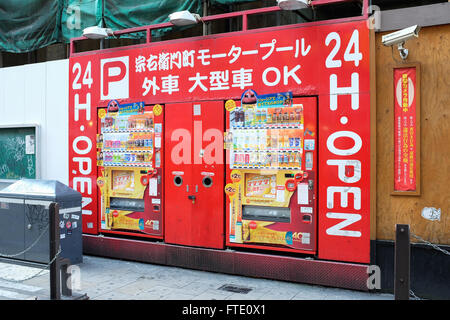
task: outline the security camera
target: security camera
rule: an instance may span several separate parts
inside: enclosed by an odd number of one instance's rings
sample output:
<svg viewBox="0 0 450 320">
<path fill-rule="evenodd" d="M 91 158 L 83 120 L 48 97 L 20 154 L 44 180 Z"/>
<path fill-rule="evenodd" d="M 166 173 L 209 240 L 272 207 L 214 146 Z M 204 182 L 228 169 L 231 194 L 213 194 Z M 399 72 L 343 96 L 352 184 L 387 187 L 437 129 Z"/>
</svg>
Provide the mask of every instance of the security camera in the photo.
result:
<svg viewBox="0 0 450 320">
<path fill-rule="evenodd" d="M 383 45 L 388 46 L 403 43 L 408 40 L 414 37 L 418 37 L 418 32 L 420 31 L 420 27 L 417 25 L 415 25 L 386 35 L 382 36 L 382 41 Z"/>
<path fill-rule="evenodd" d="M 397 45 L 400 55 L 402 59 L 406 59 L 408 55 L 408 49 L 404 48 L 403 46 L 406 41 L 414 37 L 418 38 L 417 37 L 421 27 L 417 25 L 416 25 L 382 36 L 382 41 L 383 45 L 388 46 Z"/>
</svg>

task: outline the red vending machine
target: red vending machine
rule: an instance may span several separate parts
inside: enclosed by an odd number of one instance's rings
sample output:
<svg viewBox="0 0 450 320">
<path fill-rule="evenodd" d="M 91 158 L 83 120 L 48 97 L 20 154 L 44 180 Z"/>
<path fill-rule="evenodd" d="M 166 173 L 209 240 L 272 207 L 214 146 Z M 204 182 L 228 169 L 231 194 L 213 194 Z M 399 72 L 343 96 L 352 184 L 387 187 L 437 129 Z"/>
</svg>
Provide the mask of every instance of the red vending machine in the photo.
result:
<svg viewBox="0 0 450 320">
<path fill-rule="evenodd" d="M 227 163 L 225 192 L 227 196 L 226 208 L 227 214 L 227 245 L 232 246 L 316 254 L 317 220 L 317 201 L 316 197 L 317 183 L 317 136 L 316 132 L 317 116 L 317 101 L 315 97 L 293 98 L 290 92 L 263 95 L 259 96 L 253 90 L 248 90 L 243 93 L 241 101 L 228 100 L 225 105 L 227 117 L 226 121 L 227 125 Z"/>
<path fill-rule="evenodd" d="M 161 105 L 146 105 L 142 102 L 132 103 L 120 103 L 115 100 L 111 100 L 107 107 L 98 109 L 97 160 L 98 171 L 99 209 L 99 232 L 139 236 L 163 239 L 163 177 L 161 164 L 164 158 L 163 141 L 163 127 L 164 111 Z"/>
</svg>

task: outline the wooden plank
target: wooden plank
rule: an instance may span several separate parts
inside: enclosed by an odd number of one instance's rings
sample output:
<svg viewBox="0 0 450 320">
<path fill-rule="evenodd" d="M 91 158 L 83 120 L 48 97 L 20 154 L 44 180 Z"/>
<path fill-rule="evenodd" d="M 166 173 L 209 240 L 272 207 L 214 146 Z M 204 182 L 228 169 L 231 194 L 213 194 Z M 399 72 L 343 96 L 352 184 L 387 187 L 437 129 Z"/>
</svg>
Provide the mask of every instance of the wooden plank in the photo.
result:
<svg viewBox="0 0 450 320">
<path fill-rule="evenodd" d="M 377 153 L 377 218 L 377 239 L 388 240 L 395 240 L 395 224 L 410 224 L 411 232 L 433 243 L 450 244 L 450 218 L 448 214 L 450 207 L 450 197 L 448 183 L 450 175 L 450 167 L 448 163 L 450 156 L 450 129 L 448 101 L 450 101 L 450 77 L 450 66 L 447 61 L 450 54 L 450 25 L 421 28 L 419 38 L 407 41 L 405 45 L 409 50 L 408 64 L 416 63 L 421 65 L 421 100 L 420 129 L 417 138 L 420 143 L 421 165 L 421 194 L 414 197 L 402 195 L 391 196 L 393 181 L 393 160 L 394 146 L 393 127 L 394 115 L 393 110 L 394 100 L 392 67 L 402 64 L 397 49 L 383 46 L 381 42 L 381 36 L 387 33 L 377 33 L 376 38 L 377 133 L 376 137 Z M 440 221 L 431 221 L 423 218 L 420 213 L 424 207 L 440 208 L 442 213 Z"/>
</svg>

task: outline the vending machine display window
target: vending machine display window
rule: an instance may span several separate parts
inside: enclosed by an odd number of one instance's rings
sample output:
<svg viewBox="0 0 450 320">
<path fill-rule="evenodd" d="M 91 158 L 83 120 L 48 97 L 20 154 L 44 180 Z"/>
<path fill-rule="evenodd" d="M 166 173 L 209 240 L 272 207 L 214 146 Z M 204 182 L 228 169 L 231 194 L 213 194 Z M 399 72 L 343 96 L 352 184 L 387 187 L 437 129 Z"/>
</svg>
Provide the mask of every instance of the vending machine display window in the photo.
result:
<svg viewBox="0 0 450 320">
<path fill-rule="evenodd" d="M 134 172 L 132 171 L 114 170 L 112 172 L 112 177 L 111 181 L 112 185 L 112 190 L 113 190 L 119 193 L 125 193 L 134 192 L 135 188 Z"/>
<path fill-rule="evenodd" d="M 316 145 L 317 102 L 316 97 L 294 98 L 290 92 L 262 95 L 258 95 L 252 90 L 246 90 L 239 101 L 229 100 L 224 104 L 227 111 L 227 184 L 224 189 L 227 196 L 227 245 L 231 246 L 312 253 L 316 252 L 317 217 L 316 208 L 316 164 L 317 160 Z"/>
<path fill-rule="evenodd" d="M 163 108 L 161 105 L 145 106 L 143 102 L 131 103 L 123 103 L 113 100 L 108 103 L 107 108 L 99 108 L 98 113 L 100 131 L 97 136 L 97 146 L 98 150 L 97 161 L 99 176 L 97 180 L 100 194 L 100 232 L 121 234 L 138 233 L 142 235 L 159 238 L 163 238 L 162 221 L 162 174 L 161 161 L 163 149 L 161 145 L 162 135 Z"/>
<path fill-rule="evenodd" d="M 267 198 L 275 198 L 276 194 L 276 175 L 262 175 L 251 173 L 247 173 L 249 174 L 245 174 L 245 196 L 248 197 L 258 198 L 262 199 Z"/>
</svg>

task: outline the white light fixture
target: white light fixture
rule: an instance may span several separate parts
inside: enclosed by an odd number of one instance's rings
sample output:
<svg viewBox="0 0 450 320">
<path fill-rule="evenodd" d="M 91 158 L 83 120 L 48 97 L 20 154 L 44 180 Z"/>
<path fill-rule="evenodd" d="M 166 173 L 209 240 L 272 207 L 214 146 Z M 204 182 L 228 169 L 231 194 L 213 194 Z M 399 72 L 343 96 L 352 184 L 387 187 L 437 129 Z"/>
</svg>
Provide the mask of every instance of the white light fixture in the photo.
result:
<svg viewBox="0 0 450 320">
<path fill-rule="evenodd" d="M 103 39 L 109 36 L 113 36 L 114 35 L 112 29 L 108 28 L 104 28 L 96 26 L 91 26 L 93 27 L 88 27 L 83 30 L 83 36 L 87 37 L 89 39 Z"/>
<path fill-rule="evenodd" d="M 190 13 L 190 12 L 186 10 L 184 11 L 175 12 L 169 15 L 169 19 L 171 23 L 177 26 L 183 26 L 195 24 L 201 21 L 201 17 L 197 14 Z"/>
<path fill-rule="evenodd" d="M 277 0 L 278 6 L 283 10 L 296 10 L 308 8 L 310 5 L 310 0 Z"/>
</svg>

